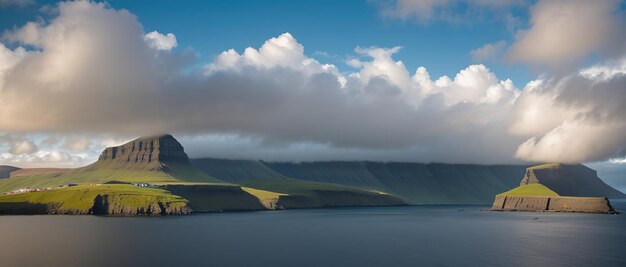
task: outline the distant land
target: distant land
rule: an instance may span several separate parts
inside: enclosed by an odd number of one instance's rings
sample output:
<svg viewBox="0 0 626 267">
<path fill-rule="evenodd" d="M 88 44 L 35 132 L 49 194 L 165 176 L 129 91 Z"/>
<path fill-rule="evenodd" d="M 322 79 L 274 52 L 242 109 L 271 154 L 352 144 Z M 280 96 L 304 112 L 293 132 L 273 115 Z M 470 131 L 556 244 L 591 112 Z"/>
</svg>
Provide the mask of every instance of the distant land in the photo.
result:
<svg viewBox="0 0 626 267">
<path fill-rule="evenodd" d="M 513 189 L 521 183 L 546 185 L 543 191 L 565 196 L 606 196 L 610 198 L 626 198 L 625 195 L 602 182 L 594 171 L 582 165 L 567 165 L 567 175 L 557 174 L 543 168 L 515 165 L 490 165 L 348 161 L 308 162 L 270 162 L 250 160 L 234 160 L 207 158 L 189 159 L 182 146 L 173 136 L 167 134 L 139 138 L 123 145 L 105 149 L 94 164 L 74 169 L 21 169 L 9 166 L 0 166 L 0 214 L 91 214 L 114 215 L 178 215 L 199 212 L 246 211 L 306 208 L 412 205 L 421 204 L 489 204 L 497 194 Z"/>
</svg>

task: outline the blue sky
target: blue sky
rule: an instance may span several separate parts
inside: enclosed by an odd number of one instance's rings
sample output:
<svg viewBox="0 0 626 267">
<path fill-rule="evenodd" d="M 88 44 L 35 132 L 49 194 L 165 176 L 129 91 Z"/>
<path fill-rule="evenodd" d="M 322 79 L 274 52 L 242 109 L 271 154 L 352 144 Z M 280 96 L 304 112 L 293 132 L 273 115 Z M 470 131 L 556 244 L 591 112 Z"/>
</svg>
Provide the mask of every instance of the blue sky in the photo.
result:
<svg viewBox="0 0 626 267">
<path fill-rule="evenodd" d="M 394 57 L 403 61 L 411 73 L 419 66 L 425 66 L 434 78 L 447 75 L 452 77 L 460 70 L 473 63 L 484 63 L 501 79 L 511 78 L 517 87 L 522 87 L 537 74 L 526 66 L 497 60 L 474 61 L 468 52 L 485 44 L 505 40 L 509 43 L 514 36 L 505 21 L 489 13 L 473 13 L 459 21 L 437 20 L 422 22 L 411 19 L 394 19 L 381 16 L 376 4 L 368 1 L 351 0 L 347 1 L 290 1 L 286 0 L 264 1 L 241 0 L 225 1 L 151 1 L 149 5 L 137 0 L 119 1 L 106 1 L 115 9 L 126 9 L 137 16 L 147 32 L 156 31 L 175 34 L 179 45 L 176 49 L 193 49 L 200 57 L 200 62 L 207 62 L 223 51 L 232 48 L 242 52 L 248 46 L 257 47 L 270 37 L 289 32 L 305 46 L 305 53 L 325 63 L 332 63 L 344 70 L 351 70 L 344 62 L 355 55 L 355 47 L 403 47 Z M 37 1 L 37 3 L 23 7 L 12 7 L 1 10 L 0 28 L 6 29 L 19 26 L 40 16 L 49 17 L 38 10 L 44 5 L 54 5 L 54 2 Z M 518 27 L 523 27 L 528 17 L 528 6 L 516 6 L 509 11 L 520 21 Z"/>
<path fill-rule="evenodd" d="M 111 1 L 113 6 L 126 8 L 137 14 L 147 31 L 156 30 L 175 33 L 182 48 L 192 47 L 206 59 L 210 59 L 227 48 L 234 48 L 239 51 L 249 46 L 258 47 L 270 36 L 275 36 L 288 31 L 301 43 L 305 45 L 305 53 L 315 57 L 322 61 L 344 66 L 343 60 L 354 55 L 354 50 L 357 46 L 404 47 L 396 56 L 404 62 L 408 69 L 413 71 L 420 66 L 427 67 L 432 76 L 453 75 L 474 62 L 468 52 L 488 43 L 511 39 L 512 34 L 508 30 L 506 24 L 486 15 L 474 20 L 452 23 L 445 21 L 436 21 L 420 23 L 413 20 L 399 21 L 381 17 L 375 5 L 366 1 L 289 1 L 285 0 L 265 1 L 236 0 L 232 1 L 183 1 L 184 4 L 172 5 L 167 1 L 157 1 L 151 5 L 142 5 L 140 1 Z M 521 88 L 531 77 L 526 68 L 519 65 L 488 62 L 489 67 L 501 78 L 509 77 Z M 314 52 L 326 52 L 330 57 L 319 55 Z M 520 16 L 527 16 L 527 12 L 518 12 Z"/>
</svg>

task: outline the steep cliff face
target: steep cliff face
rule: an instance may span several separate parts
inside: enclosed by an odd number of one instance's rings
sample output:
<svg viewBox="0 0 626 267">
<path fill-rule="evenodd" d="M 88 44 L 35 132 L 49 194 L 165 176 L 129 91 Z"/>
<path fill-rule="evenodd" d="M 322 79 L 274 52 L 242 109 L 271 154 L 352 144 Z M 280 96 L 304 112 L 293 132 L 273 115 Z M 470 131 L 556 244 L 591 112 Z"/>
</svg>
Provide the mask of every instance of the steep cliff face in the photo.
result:
<svg viewBox="0 0 626 267">
<path fill-rule="evenodd" d="M 175 202 L 161 201 L 154 199 L 149 199 L 141 201 L 134 201 L 140 204 L 128 205 L 133 202 L 129 200 L 129 196 L 109 195 L 98 195 L 95 197 L 93 206 L 89 211 L 89 213 L 97 215 L 129 216 L 142 215 L 154 216 L 171 215 L 178 215 L 191 214 L 193 210 L 188 205 L 186 202 Z"/>
<path fill-rule="evenodd" d="M 119 166 L 124 166 L 135 169 L 157 170 L 162 168 L 164 164 L 169 162 L 174 163 L 189 163 L 189 159 L 182 146 L 175 138 L 168 134 L 156 136 L 142 137 L 120 146 L 106 148 L 101 154 L 98 161 L 103 162 L 109 162 Z"/>
<path fill-rule="evenodd" d="M 580 164 L 571 165 L 559 164 L 546 164 L 528 168 L 520 184 L 520 185 L 537 184 L 542 184 L 554 191 L 562 196 L 596 197 L 601 196 L 612 198 L 626 198 L 626 195 L 611 187 L 598 178 L 596 171 Z"/>
<path fill-rule="evenodd" d="M 535 212 L 539 211 L 560 212 L 598 213 L 603 214 L 612 214 L 617 213 L 610 204 L 609 200 L 604 197 L 566 197 L 554 196 L 550 197 L 544 196 L 512 196 L 500 195 L 496 197 L 491 210 L 496 211 L 528 211 Z"/>
</svg>

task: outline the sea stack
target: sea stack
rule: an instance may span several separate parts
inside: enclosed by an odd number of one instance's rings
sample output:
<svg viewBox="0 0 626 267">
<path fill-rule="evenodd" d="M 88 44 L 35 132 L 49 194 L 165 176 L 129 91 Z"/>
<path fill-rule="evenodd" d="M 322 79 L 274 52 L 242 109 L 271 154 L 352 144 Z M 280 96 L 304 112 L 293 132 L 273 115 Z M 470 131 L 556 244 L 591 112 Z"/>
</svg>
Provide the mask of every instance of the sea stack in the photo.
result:
<svg viewBox="0 0 626 267">
<path fill-rule="evenodd" d="M 612 207 L 608 198 L 626 198 L 626 195 L 611 187 L 598 178 L 596 171 L 580 164 L 573 165 L 555 164 L 544 164 L 528 168 L 518 187 L 512 190 L 497 195 L 491 209 L 495 211 L 541 211 L 595 213 L 610 214 L 618 213 Z"/>
</svg>

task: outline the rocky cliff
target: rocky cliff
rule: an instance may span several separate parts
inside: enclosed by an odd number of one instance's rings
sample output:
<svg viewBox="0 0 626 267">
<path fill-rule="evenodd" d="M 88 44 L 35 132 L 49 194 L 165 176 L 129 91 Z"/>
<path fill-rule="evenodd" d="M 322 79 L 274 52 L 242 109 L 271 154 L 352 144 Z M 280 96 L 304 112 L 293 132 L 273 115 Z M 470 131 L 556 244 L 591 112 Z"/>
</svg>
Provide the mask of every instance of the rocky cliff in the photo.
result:
<svg viewBox="0 0 626 267">
<path fill-rule="evenodd" d="M 568 165 L 558 164 L 544 164 L 528 168 L 520 183 L 520 186 L 512 190 L 497 195 L 490 210 L 499 211 L 544 211 L 567 212 L 598 213 L 610 214 L 617 213 L 612 207 L 607 197 L 612 198 L 625 198 L 624 194 L 607 185 L 597 177 L 596 171 L 579 164 Z"/>
<path fill-rule="evenodd" d="M 569 165 L 561 164 L 544 164 L 537 166 L 531 167 L 527 169 L 520 185 L 537 184 L 542 184 L 554 191 L 562 196 L 596 197 L 601 196 L 612 198 L 626 198 L 626 195 L 611 187 L 598 178 L 596 171 L 580 164 Z"/>
<path fill-rule="evenodd" d="M 98 162 L 103 162 L 112 163 L 109 165 L 134 169 L 153 170 L 159 170 L 167 163 L 189 163 L 189 159 L 182 146 L 175 138 L 168 134 L 164 135 L 144 137 L 139 138 L 120 146 L 106 148 L 99 157 Z"/>
</svg>

